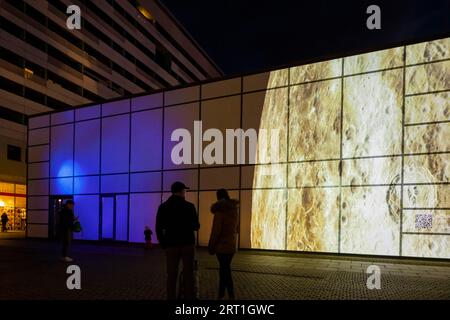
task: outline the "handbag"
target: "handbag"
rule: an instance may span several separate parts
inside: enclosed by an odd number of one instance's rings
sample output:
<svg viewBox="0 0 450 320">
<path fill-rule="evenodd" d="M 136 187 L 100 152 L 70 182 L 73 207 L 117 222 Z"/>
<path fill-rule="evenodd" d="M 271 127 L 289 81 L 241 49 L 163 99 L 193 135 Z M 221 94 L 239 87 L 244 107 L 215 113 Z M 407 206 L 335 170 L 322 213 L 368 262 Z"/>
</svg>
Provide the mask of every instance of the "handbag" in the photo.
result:
<svg viewBox="0 0 450 320">
<path fill-rule="evenodd" d="M 82 231 L 82 229 L 81 225 L 79 221 L 75 221 L 73 225 L 73 232 L 74 232 L 78 233 Z"/>
</svg>

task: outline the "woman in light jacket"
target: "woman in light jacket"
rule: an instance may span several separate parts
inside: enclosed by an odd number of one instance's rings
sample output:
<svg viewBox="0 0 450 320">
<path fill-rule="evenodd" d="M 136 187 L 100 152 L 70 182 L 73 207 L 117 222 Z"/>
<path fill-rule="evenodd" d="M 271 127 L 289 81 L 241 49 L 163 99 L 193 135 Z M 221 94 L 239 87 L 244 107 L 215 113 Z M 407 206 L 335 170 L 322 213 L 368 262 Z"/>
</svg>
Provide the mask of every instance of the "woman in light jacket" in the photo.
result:
<svg viewBox="0 0 450 320">
<path fill-rule="evenodd" d="M 237 246 L 238 220 L 238 214 L 239 202 L 229 197 L 228 193 L 224 188 L 217 191 L 217 201 L 211 206 L 211 211 L 214 215 L 212 230 L 208 247 L 209 254 L 216 255 L 219 263 L 219 290 L 218 299 L 223 299 L 225 295 L 225 291 L 227 291 L 229 299 L 235 299 L 231 269 L 231 262 Z"/>
</svg>

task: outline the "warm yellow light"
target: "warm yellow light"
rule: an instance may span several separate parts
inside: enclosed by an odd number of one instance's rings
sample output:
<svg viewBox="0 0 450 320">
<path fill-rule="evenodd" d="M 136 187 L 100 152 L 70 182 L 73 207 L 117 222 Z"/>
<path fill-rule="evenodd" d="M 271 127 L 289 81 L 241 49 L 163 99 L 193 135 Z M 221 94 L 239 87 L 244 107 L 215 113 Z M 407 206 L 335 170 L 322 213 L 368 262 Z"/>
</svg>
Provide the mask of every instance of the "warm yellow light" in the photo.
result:
<svg viewBox="0 0 450 320">
<path fill-rule="evenodd" d="M 34 72 L 32 70 L 25 67 L 24 70 L 24 76 L 26 79 L 30 79 L 33 76 Z"/>
<path fill-rule="evenodd" d="M 153 22 L 155 21 L 154 17 L 152 15 L 145 7 L 139 6 L 138 9 L 141 14 L 148 20 L 152 21 Z"/>
</svg>

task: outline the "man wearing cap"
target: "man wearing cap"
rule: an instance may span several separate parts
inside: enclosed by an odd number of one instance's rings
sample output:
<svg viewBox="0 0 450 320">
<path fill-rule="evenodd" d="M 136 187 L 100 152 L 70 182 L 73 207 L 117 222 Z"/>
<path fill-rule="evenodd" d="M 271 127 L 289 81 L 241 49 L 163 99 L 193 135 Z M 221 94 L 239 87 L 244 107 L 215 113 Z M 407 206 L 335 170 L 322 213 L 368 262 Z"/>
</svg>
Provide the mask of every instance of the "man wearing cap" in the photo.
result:
<svg viewBox="0 0 450 320">
<path fill-rule="evenodd" d="M 159 206 L 156 218 L 156 234 L 161 247 L 165 250 L 166 254 L 167 278 L 167 298 L 173 301 L 176 297 L 176 285 L 178 273 L 178 267 L 180 259 L 183 261 L 183 283 L 185 299 L 194 299 L 194 270 L 195 248 L 195 231 L 199 231 L 200 225 L 196 209 L 193 204 L 185 200 L 185 194 L 188 187 L 183 183 L 178 181 L 172 184 L 171 189 L 172 195 L 163 203 Z"/>
</svg>

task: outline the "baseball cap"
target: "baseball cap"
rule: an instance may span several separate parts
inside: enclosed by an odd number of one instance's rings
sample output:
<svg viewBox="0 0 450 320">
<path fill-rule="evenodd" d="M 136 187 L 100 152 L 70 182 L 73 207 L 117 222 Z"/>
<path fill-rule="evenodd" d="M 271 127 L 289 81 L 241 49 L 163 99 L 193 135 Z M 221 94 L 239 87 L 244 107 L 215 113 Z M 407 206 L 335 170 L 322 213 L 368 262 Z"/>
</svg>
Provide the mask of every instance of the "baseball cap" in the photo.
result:
<svg viewBox="0 0 450 320">
<path fill-rule="evenodd" d="M 177 193 L 182 191 L 186 189 L 191 189 L 188 187 L 183 183 L 179 181 L 175 181 L 171 186 L 171 192 L 173 193 Z"/>
</svg>

